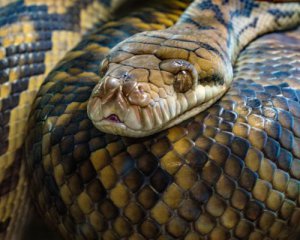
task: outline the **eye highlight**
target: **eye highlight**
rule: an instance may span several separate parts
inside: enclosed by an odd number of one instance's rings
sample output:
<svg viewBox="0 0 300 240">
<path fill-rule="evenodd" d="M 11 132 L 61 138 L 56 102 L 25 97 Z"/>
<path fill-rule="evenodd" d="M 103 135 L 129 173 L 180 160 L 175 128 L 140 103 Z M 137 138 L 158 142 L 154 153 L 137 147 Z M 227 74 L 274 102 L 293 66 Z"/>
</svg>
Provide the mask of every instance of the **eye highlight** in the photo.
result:
<svg viewBox="0 0 300 240">
<path fill-rule="evenodd" d="M 106 58 L 104 58 L 100 65 L 100 69 L 99 74 L 101 78 L 104 76 L 108 69 L 109 63 L 108 59 Z"/>
<path fill-rule="evenodd" d="M 192 87 L 193 83 L 193 78 L 189 71 L 187 71 L 183 70 L 183 71 L 178 72 L 175 78 L 174 84 L 174 88 L 176 92 L 183 93 L 187 92 Z"/>
</svg>

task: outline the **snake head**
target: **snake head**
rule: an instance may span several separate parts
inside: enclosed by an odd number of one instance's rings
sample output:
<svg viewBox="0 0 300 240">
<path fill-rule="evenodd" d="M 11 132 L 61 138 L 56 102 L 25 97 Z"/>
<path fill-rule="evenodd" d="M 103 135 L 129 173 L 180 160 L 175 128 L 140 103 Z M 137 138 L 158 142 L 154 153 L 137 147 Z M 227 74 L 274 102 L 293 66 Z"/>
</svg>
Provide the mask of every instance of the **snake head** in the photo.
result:
<svg viewBox="0 0 300 240">
<path fill-rule="evenodd" d="M 121 43 L 116 46 L 102 62 L 99 72 L 101 79 L 94 89 L 88 104 L 88 114 L 94 125 L 100 130 L 106 132 L 124 136 L 135 137 L 140 137 L 147 136 L 172 126 L 196 114 L 206 108 L 220 96 L 219 92 L 224 93 L 223 78 L 215 74 L 203 74 L 202 69 L 198 67 L 197 61 L 188 58 L 183 55 L 179 48 L 168 49 L 160 44 L 149 43 L 149 41 L 157 41 L 146 35 L 137 34 Z M 168 36 L 172 38 L 173 34 Z"/>
</svg>

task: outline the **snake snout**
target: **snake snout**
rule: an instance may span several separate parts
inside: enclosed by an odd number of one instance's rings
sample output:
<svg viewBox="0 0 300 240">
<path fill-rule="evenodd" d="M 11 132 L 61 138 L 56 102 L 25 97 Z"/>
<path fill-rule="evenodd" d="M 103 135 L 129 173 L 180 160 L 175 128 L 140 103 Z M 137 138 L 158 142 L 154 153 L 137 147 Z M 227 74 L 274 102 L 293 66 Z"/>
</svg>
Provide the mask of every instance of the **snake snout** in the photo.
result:
<svg viewBox="0 0 300 240">
<path fill-rule="evenodd" d="M 111 77 L 106 77 L 102 79 L 94 89 L 94 90 L 92 94 L 92 98 L 98 98 L 103 102 L 101 103 L 105 103 L 111 100 L 117 93 L 120 89 L 121 85 L 121 81 L 119 79 Z"/>
<path fill-rule="evenodd" d="M 120 87 L 121 83 L 121 80 L 117 78 L 111 77 L 105 77 L 103 80 L 103 86 L 107 93 L 108 92 L 114 90 Z"/>
</svg>

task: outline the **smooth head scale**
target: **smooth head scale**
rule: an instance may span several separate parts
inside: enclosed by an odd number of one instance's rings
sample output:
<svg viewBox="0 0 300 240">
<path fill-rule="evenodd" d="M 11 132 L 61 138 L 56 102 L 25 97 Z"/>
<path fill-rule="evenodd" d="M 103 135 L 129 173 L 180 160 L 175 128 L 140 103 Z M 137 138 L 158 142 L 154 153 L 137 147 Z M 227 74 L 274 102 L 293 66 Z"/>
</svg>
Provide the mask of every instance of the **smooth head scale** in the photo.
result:
<svg viewBox="0 0 300 240">
<path fill-rule="evenodd" d="M 88 115 L 98 129 L 105 132 L 130 137 L 141 137 L 153 134 L 176 124 L 204 110 L 222 96 L 228 87 L 232 77 L 231 64 L 229 60 L 225 63 L 220 60 L 220 54 L 204 48 L 198 43 L 184 41 L 187 36 L 177 33 L 176 29 L 169 29 L 169 31 L 157 31 L 138 34 L 117 45 L 103 61 L 100 68 L 100 74 L 101 80 L 94 89 L 88 105 Z"/>
</svg>

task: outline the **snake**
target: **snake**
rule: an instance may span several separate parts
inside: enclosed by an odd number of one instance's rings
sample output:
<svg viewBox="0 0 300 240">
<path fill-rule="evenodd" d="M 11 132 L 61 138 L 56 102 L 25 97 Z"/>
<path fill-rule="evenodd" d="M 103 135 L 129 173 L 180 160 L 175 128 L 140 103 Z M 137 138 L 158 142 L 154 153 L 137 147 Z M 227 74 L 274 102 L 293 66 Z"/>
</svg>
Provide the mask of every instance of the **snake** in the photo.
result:
<svg viewBox="0 0 300 240">
<path fill-rule="evenodd" d="M 143 137 L 171 127 L 191 117 L 204 110 L 218 100 L 228 89 L 231 84 L 233 77 L 232 65 L 241 49 L 256 37 L 269 31 L 280 30 L 299 25 L 299 4 L 270 5 L 269 3 L 258 3 L 238 1 L 208 1 L 196 0 L 188 8 L 175 25 L 165 30 L 144 32 L 133 36 L 114 47 L 103 61 L 100 73 L 103 77 L 95 89 L 88 107 L 88 112 L 93 123 L 99 130 L 109 133 L 132 137 Z"/>
<path fill-rule="evenodd" d="M 297 60 L 289 64 L 280 64 L 279 52 L 267 47 L 273 44 L 277 49 L 281 47 L 290 58 L 297 58 L 297 33 L 263 40 L 243 55 L 249 62 L 241 66 L 230 90 L 214 107 L 184 121 L 179 125 L 147 138 L 135 139 L 121 137 L 96 130 L 87 116 L 86 110 L 91 91 L 102 76 L 103 69 L 116 54 L 117 49 L 137 37 L 139 41 L 132 44 L 138 49 L 142 37 L 143 41 L 154 37 L 151 32 L 130 36 L 140 31 L 172 28 L 154 33 L 170 36 L 183 21 L 186 34 L 197 32 L 194 27 L 203 28 L 209 36 L 209 25 L 199 26 L 192 16 L 198 16 L 196 2 L 191 5 L 174 27 L 172 27 L 191 1 L 160 1 L 149 3 L 150 7 L 135 12 L 117 22 L 110 22 L 94 29 L 49 72 L 56 60 L 77 43 L 86 30 L 92 28 L 99 19 L 99 9 L 107 11 L 108 1 L 69 1 L 66 7 L 51 1 L 16 1 L 15 5 L 9 1 L 4 3 L 4 16 L 20 5 L 20 17 L 5 20 L 1 40 L 4 60 L 1 67 L 11 68 L 2 72 L 1 78 L 10 83 L 1 85 L 1 110 L 4 136 L 1 140 L 1 162 L 6 169 L 2 170 L 1 202 L 3 211 L 1 218 L 1 237 L 15 239 L 28 211 L 27 179 L 22 158 L 22 138 L 26 134 L 24 129 L 28 127 L 25 160 L 27 164 L 31 195 L 41 214 L 67 239 L 235 239 L 291 238 L 298 230 L 299 220 L 298 198 L 299 190 L 299 151 L 299 113 L 297 85 Z M 265 31 L 272 31 L 297 25 L 297 5 L 281 4 L 272 5 L 261 3 L 257 5 L 249 1 L 232 1 L 246 7 L 256 17 L 252 23 L 247 19 L 239 32 L 240 36 L 254 34 L 249 41 Z M 235 49 L 235 36 L 225 30 L 219 37 L 220 42 L 201 44 L 201 47 L 216 64 L 222 63 L 227 56 L 226 66 L 215 69 L 232 68 L 238 53 L 246 44 Z M 263 59 L 276 55 L 270 66 L 262 59 L 255 67 L 262 67 L 267 72 L 269 66 L 285 69 L 286 75 L 278 71 L 279 80 L 285 79 L 294 89 L 285 84 L 265 86 L 277 82 L 267 73 L 262 81 L 253 68 L 253 61 L 249 56 L 262 53 Z M 203 1 L 213 27 L 222 28 L 219 16 L 229 11 L 220 7 L 221 1 Z M 269 21 L 273 23 L 270 29 L 257 33 L 257 22 L 265 21 L 255 9 L 268 5 Z M 45 29 L 47 21 L 52 22 L 57 16 L 61 14 L 73 23 L 75 14 L 75 27 L 70 28 L 71 22 L 62 27 Z M 36 50 L 38 45 L 44 54 L 57 44 L 56 52 L 48 57 L 32 55 L 19 58 L 13 55 Z M 180 61 L 185 70 L 178 80 L 197 76 L 186 62 Z M 10 24 L 16 23 L 16 30 L 30 34 L 16 38 L 8 35 Z M 59 48 L 62 38 L 55 31 L 69 32 L 64 50 Z M 222 83 L 222 77 L 212 74 L 213 78 L 202 76 L 204 81 Z M 39 73 L 30 63 L 49 63 L 48 70 L 42 65 Z M 21 119 L 28 119 L 30 105 L 33 109 L 28 124 L 18 125 Z M 53 46 L 47 47 L 42 44 L 47 36 Z M 120 116 L 112 113 L 110 120 L 119 121 Z M 117 45 L 108 55 L 109 49 L 126 38 L 124 43 Z M 288 67 L 296 69 L 289 79 Z M 18 101 L 22 110 L 12 111 Z M 80 2 L 83 8 L 81 13 L 75 12 Z M 29 44 L 16 47 L 19 43 L 28 40 Z M 26 66 L 22 69 L 16 68 L 16 62 Z M 100 83 L 91 96 L 98 94 Z M 78 23 L 78 14 L 85 20 Z M 294 51 L 290 51 L 284 44 L 288 44 Z M 185 84 L 179 84 L 178 88 L 186 88 Z M 215 102 L 227 89 L 219 97 L 211 96 Z M 227 85 L 233 81 L 230 75 Z M 26 7 L 37 3 L 37 7 Z M 30 24 L 36 21 L 44 24 Z M 175 66 L 168 64 L 168 70 Z M 42 33 L 34 35 L 34 30 Z M 247 13 L 237 11 L 238 15 Z M 46 80 L 41 82 L 48 73 Z"/>
</svg>

